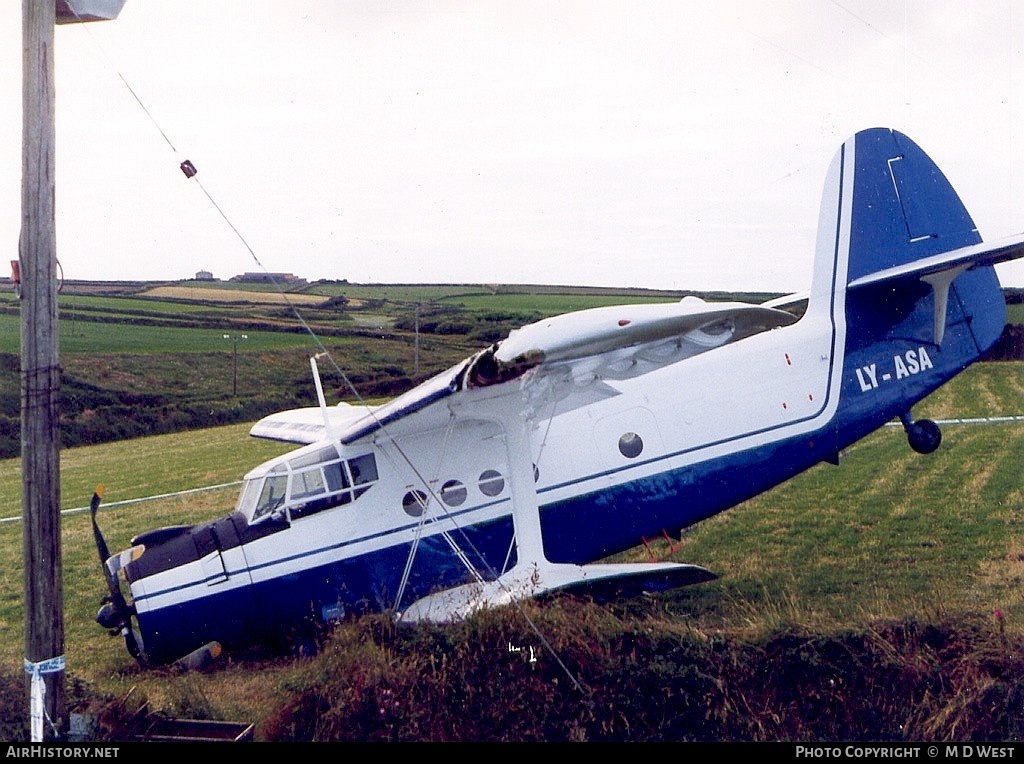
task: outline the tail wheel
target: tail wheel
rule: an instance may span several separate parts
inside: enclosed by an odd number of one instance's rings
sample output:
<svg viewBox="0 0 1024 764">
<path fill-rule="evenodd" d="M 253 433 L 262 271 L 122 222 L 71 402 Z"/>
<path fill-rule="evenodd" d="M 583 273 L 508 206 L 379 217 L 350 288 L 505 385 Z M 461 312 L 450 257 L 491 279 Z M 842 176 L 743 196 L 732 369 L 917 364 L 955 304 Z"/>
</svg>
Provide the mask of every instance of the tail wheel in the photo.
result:
<svg viewBox="0 0 1024 764">
<path fill-rule="evenodd" d="M 941 442 L 941 429 L 934 421 L 927 419 L 922 419 L 908 425 L 906 429 L 909 445 L 916 453 L 927 454 L 934 452 L 939 446 Z"/>
</svg>

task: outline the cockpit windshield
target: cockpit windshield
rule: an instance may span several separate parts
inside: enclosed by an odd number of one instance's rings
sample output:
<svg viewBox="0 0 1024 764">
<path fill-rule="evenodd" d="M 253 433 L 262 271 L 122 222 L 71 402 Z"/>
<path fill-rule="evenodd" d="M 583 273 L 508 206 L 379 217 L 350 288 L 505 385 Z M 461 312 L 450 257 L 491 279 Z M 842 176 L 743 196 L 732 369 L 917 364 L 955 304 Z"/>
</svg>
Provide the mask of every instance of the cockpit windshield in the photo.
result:
<svg viewBox="0 0 1024 764">
<path fill-rule="evenodd" d="M 317 444 L 296 451 L 261 465 L 246 476 L 236 508 L 252 524 L 270 517 L 283 517 L 294 520 L 334 507 L 355 501 L 378 480 L 375 456 L 371 453 L 343 458 L 334 445 Z"/>
</svg>

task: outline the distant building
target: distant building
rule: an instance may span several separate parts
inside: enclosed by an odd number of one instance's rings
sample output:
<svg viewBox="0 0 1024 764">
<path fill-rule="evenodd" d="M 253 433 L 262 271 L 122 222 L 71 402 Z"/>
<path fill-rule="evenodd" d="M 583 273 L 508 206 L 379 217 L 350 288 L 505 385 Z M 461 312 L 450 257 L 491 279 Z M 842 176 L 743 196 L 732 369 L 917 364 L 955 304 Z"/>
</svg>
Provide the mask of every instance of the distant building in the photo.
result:
<svg viewBox="0 0 1024 764">
<path fill-rule="evenodd" d="M 195 280 L 200 281 L 211 281 L 215 280 L 212 272 L 206 271 L 198 271 L 195 276 Z"/>
<path fill-rule="evenodd" d="M 273 273 L 250 272 L 232 277 L 229 281 L 244 283 L 286 283 L 292 285 L 302 285 L 308 283 L 306 279 L 298 277 L 290 273 Z"/>
</svg>

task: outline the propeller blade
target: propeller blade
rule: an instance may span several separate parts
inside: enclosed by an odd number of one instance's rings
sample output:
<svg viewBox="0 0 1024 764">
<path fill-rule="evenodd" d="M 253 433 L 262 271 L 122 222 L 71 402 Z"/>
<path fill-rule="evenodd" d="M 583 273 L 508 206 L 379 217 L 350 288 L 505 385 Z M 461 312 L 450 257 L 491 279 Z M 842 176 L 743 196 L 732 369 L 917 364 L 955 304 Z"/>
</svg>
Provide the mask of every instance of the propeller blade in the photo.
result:
<svg viewBox="0 0 1024 764">
<path fill-rule="evenodd" d="M 103 486 L 99 485 L 94 493 L 90 505 L 90 512 L 94 537 L 96 542 L 101 564 L 105 569 L 106 560 L 110 557 L 108 548 L 99 527 L 96 519 L 98 510 L 102 499 L 103 490 Z"/>
<path fill-rule="evenodd" d="M 127 650 L 134 659 L 144 667 L 147 663 L 142 645 L 141 636 L 134 629 L 130 628 L 130 620 L 123 630 L 124 639 Z"/>
<path fill-rule="evenodd" d="M 114 611 L 110 614 L 111 618 L 110 625 L 120 623 L 127 650 L 136 660 L 143 662 L 143 652 L 140 639 L 131 627 L 131 614 L 116 579 L 107 568 L 106 563 L 110 556 L 108 547 L 96 520 L 97 513 L 102 499 L 103 486 L 99 485 L 93 495 L 90 505 L 90 512 L 93 530 L 104 578 L 107 582 L 110 594 L 109 599 Z"/>
</svg>

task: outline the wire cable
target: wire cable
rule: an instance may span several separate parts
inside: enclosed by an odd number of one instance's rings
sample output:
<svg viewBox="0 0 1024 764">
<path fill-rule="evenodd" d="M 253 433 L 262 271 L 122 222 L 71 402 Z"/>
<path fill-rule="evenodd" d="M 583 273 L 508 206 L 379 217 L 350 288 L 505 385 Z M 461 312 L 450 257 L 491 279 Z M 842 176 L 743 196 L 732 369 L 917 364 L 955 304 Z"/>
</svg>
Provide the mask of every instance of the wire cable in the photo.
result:
<svg viewBox="0 0 1024 764">
<path fill-rule="evenodd" d="M 267 276 L 301 326 L 312 339 L 322 355 L 329 359 L 332 366 L 354 398 L 362 405 L 366 405 L 364 400 L 333 356 L 303 317 L 280 283 L 260 260 L 255 251 L 221 206 L 198 178 L 198 168 L 188 159 L 179 160 L 179 168 L 188 180 L 195 182 L 210 203 L 233 232 L 257 265 Z M 582 693 L 587 694 L 581 685 L 515 598 L 511 602 L 523 616 L 533 631 L 576 688 Z M 111 62 L 111 67 L 169 147 L 176 155 L 180 154 L 172 141 L 118 67 Z M 439 506 L 444 506 L 438 497 L 434 496 L 429 482 L 424 478 L 408 456 L 394 439 L 389 440 Z M 449 516 L 466 543 L 497 582 L 501 585 L 500 577 L 465 535 L 465 531 Z M 450 536 L 448 531 L 441 531 L 444 537 L 472 574 L 479 579 L 480 574 L 470 562 L 465 553 Z M 378 427 L 386 433 L 385 424 L 377 420 Z M 370 415 L 376 417 L 371 409 Z M 96 45 L 102 52 L 102 46 Z"/>
</svg>

